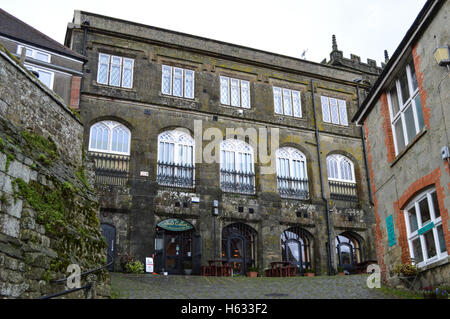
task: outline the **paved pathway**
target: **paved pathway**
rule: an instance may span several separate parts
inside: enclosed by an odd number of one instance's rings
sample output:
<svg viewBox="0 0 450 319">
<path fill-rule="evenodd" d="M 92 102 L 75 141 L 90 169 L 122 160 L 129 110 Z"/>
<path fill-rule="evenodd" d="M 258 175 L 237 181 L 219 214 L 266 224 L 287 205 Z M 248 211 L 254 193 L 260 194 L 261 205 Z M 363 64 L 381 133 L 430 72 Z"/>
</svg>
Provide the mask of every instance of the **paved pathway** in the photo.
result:
<svg viewBox="0 0 450 319">
<path fill-rule="evenodd" d="M 112 290 L 115 298 L 148 299 L 262 299 L 268 298 L 309 299 L 319 298 L 324 299 L 370 299 L 393 298 L 376 289 L 369 289 L 366 284 L 368 275 L 337 276 L 298 277 L 282 278 L 213 277 L 187 276 L 170 276 L 166 277 L 147 274 L 143 275 L 111 273 Z"/>
</svg>

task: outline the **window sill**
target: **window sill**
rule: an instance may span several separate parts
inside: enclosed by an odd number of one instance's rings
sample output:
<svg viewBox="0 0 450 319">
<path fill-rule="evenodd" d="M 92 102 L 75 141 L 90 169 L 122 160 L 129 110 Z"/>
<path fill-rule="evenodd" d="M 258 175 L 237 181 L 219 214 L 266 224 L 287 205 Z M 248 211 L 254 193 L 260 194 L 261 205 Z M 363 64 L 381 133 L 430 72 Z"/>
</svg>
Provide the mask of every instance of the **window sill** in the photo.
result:
<svg viewBox="0 0 450 319">
<path fill-rule="evenodd" d="M 186 101 L 187 100 L 189 101 L 198 102 L 198 100 L 194 98 L 190 98 L 186 97 L 176 96 L 168 94 L 166 94 L 159 92 L 159 95 L 160 97 L 171 98 L 173 99 Z"/>
<path fill-rule="evenodd" d="M 104 88 L 114 89 L 126 91 L 130 92 L 137 93 L 137 90 L 134 88 L 125 88 L 120 86 L 116 86 L 104 84 L 99 83 L 95 81 L 94 80 L 93 85 L 97 87 Z"/>
<path fill-rule="evenodd" d="M 419 140 L 420 140 L 423 135 L 427 132 L 426 128 L 425 128 L 420 132 L 419 132 L 413 140 L 398 154 L 390 164 L 390 167 L 393 167 L 415 144 Z"/>
<path fill-rule="evenodd" d="M 450 263 L 450 256 L 447 255 L 437 260 L 431 262 L 422 266 L 418 266 L 420 272 L 424 272 L 435 268 L 446 264 Z"/>
</svg>

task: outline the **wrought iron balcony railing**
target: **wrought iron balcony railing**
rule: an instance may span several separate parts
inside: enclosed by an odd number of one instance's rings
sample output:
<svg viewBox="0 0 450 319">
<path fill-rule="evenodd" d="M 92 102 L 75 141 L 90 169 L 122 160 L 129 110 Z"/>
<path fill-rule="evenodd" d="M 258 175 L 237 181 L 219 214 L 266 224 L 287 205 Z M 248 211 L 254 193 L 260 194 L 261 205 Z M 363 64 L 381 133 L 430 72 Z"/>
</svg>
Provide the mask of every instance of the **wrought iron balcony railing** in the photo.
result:
<svg viewBox="0 0 450 319">
<path fill-rule="evenodd" d="M 357 202 L 358 201 L 357 192 L 357 187 L 356 183 L 349 182 L 345 182 L 329 180 L 330 195 L 331 199 L 335 199 L 340 200 Z"/>
<path fill-rule="evenodd" d="M 195 185 L 195 169 L 193 165 L 189 164 L 179 164 L 158 162 L 157 177 L 157 181 L 159 185 L 171 187 L 184 188 L 193 188 Z"/>
<path fill-rule="evenodd" d="M 231 193 L 250 194 L 255 194 L 255 174 L 253 173 L 230 170 L 221 169 L 220 183 L 222 191 Z"/>
<path fill-rule="evenodd" d="M 129 175 L 129 167 L 130 157 L 125 155 L 120 155 L 104 153 L 94 152 L 89 152 L 89 154 L 93 159 L 95 163 L 95 183 L 102 185 L 111 185 L 124 186 L 127 184 Z"/>
<path fill-rule="evenodd" d="M 277 177 L 278 192 L 282 198 L 295 199 L 309 199 L 309 187 L 308 180 L 299 178 L 281 177 Z"/>
</svg>

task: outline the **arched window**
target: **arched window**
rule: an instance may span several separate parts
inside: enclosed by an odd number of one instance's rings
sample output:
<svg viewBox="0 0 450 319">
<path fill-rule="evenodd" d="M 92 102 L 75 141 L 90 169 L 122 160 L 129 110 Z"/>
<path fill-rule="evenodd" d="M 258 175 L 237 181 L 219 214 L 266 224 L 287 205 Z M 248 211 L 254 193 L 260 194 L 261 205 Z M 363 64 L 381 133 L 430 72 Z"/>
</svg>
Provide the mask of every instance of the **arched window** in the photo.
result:
<svg viewBox="0 0 450 319">
<path fill-rule="evenodd" d="M 346 157 L 338 154 L 334 154 L 327 157 L 327 166 L 328 176 L 329 180 L 334 180 L 346 182 L 355 182 L 354 165 L 352 161 Z"/>
<path fill-rule="evenodd" d="M 158 163 L 157 182 L 161 185 L 176 187 L 185 187 L 189 188 L 194 187 L 194 149 L 195 143 L 193 138 L 188 134 L 177 130 L 162 132 L 158 138 Z"/>
<path fill-rule="evenodd" d="M 336 237 L 336 251 L 338 258 L 338 265 L 343 268 L 347 270 L 352 270 L 357 263 L 361 263 L 361 251 L 360 242 L 350 232 L 346 232 L 341 234 Z"/>
<path fill-rule="evenodd" d="M 249 194 L 255 194 L 255 177 L 254 170 L 253 149 L 249 144 L 237 139 L 227 139 L 221 143 L 220 147 L 221 155 L 220 161 L 221 173 L 221 189 L 225 192 L 229 192 Z"/>
<path fill-rule="evenodd" d="M 307 175 L 306 158 L 301 152 L 294 148 L 287 147 L 278 149 L 276 153 L 277 162 L 277 182 L 278 190 L 281 196 L 286 198 L 307 199 L 309 195 L 308 179 Z"/>
<path fill-rule="evenodd" d="M 311 257 L 311 253 L 312 249 L 311 245 L 312 237 L 307 231 L 299 227 L 293 227 L 284 231 L 281 236 L 282 258 L 283 261 L 287 261 L 296 266 L 299 272 L 303 273 L 305 269 L 312 269 Z"/>
<path fill-rule="evenodd" d="M 236 273 L 244 274 L 249 267 L 255 266 L 256 256 L 256 244 L 257 232 L 251 227 L 242 223 L 234 223 L 223 228 L 222 233 L 222 259 L 227 261 L 233 268 L 233 272 Z"/>
<path fill-rule="evenodd" d="M 89 151 L 98 152 L 118 154 L 125 155 L 130 155 L 130 144 L 131 134 L 128 128 L 121 124 L 117 122 L 113 121 L 103 121 L 95 124 L 91 126 L 90 134 Z"/>
<path fill-rule="evenodd" d="M 346 157 L 338 154 L 334 154 L 327 157 L 327 168 L 330 191 L 330 198 L 335 199 L 349 201 L 358 201 L 355 175 L 354 170 L 354 165 L 352 161 Z"/>
</svg>

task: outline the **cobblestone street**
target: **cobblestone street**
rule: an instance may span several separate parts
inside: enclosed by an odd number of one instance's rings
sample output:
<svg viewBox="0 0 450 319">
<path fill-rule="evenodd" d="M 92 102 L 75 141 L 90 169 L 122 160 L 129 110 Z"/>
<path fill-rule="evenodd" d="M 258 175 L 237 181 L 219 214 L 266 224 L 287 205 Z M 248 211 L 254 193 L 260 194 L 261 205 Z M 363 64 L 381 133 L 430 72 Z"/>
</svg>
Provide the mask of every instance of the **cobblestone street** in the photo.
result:
<svg viewBox="0 0 450 319">
<path fill-rule="evenodd" d="M 382 292 L 378 289 L 369 289 L 366 284 L 367 275 L 337 276 L 301 277 L 280 278 L 214 277 L 186 276 L 170 276 L 166 277 L 155 275 L 143 275 L 111 273 L 112 292 L 115 298 L 146 299 L 261 299 L 269 298 L 274 299 L 280 298 L 295 299 L 372 299 L 395 298 Z"/>
</svg>

